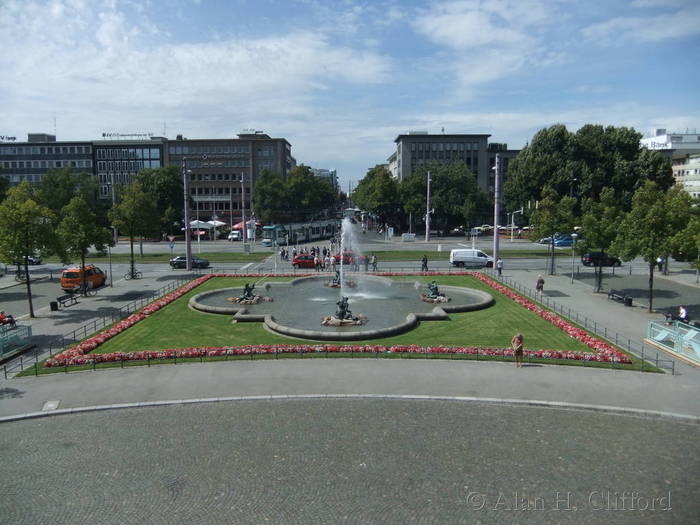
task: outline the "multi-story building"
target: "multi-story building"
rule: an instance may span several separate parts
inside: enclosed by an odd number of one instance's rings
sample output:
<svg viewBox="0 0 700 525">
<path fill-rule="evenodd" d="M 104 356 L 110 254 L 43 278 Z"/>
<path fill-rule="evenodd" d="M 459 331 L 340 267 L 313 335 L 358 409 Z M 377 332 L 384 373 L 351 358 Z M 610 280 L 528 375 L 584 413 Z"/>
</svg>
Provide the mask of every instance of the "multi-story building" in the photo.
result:
<svg viewBox="0 0 700 525">
<path fill-rule="evenodd" d="M 504 178 L 507 173 L 508 160 L 514 158 L 519 150 L 508 150 L 506 144 L 488 143 L 489 134 L 429 134 L 424 131 L 412 131 L 407 134 L 401 134 L 395 140 L 396 150 L 388 159 L 390 171 L 401 181 L 421 165 L 430 162 L 436 162 L 440 164 L 449 164 L 455 162 L 463 162 L 472 173 L 476 176 L 478 185 L 484 190 L 493 193 L 495 181 L 494 170 L 496 154 L 500 153 L 503 160 Z"/>
<path fill-rule="evenodd" d="M 684 159 L 687 155 L 700 153 L 700 134 L 694 133 L 667 133 L 665 129 L 660 128 L 654 130 L 654 136 L 641 139 L 641 145 L 651 150 L 659 151 L 664 157 L 672 160 L 679 159 Z"/>
<path fill-rule="evenodd" d="M 284 138 L 272 138 L 261 131 L 245 131 L 240 133 L 236 139 L 189 139 L 179 136 L 175 139 L 167 142 L 166 164 L 182 167 L 184 162 L 189 178 L 189 190 L 193 201 L 192 217 L 207 220 L 215 217 L 219 219 L 232 222 L 240 220 L 244 208 L 248 214 L 255 208 L 251 198 L 256 179 L 262 170 L 268 170 L 281 174 L 284 178 L 297 163 L 291 154 L 291 144 Z"/>
<path fill-rule="evenodd" d="M 130 184 L 133 178 L 140 170 L 148 168 L 159 168 L 164 166 L 166 138 L 161 137 L 154 137 L 144 140 L 104 140 L 92 142 L 95 160 L 95 173 L 98 179 L 100 198 L 110 198 L 115 202 L 117 186 Z"/>
<path fill-rule="evenodd" d="M 677 184 L 681 184 L 688 193 L 695 197 L 700 197 L 700 154 L 690 154 L 682 158 L 673 160 L 672 163 L 673 174 Z"/>
<path fill-rule="evenodd" d="M 337 174 L 336 170 L 332 170 L 317 168 L 311 168 L 311 172 L 312 172 L 314 176 L 328 181 L 337 192 L 338 186 Z"/>
<path fill-rule="evenodd" d="M 88 141 L 77 141 L 57 142 L 55 135 L 40 133 L 30 133 L 27 142 L 0 143 L 0 176 L 7 178 L 12 186 L 18 185 L 22 181 L 26 180 L 33 184 L 40 183 L 44 175 L 50 170 L 61 169 L 69 167 L 78 172 L 94 173 L 93 145 Z"/>
</svg>

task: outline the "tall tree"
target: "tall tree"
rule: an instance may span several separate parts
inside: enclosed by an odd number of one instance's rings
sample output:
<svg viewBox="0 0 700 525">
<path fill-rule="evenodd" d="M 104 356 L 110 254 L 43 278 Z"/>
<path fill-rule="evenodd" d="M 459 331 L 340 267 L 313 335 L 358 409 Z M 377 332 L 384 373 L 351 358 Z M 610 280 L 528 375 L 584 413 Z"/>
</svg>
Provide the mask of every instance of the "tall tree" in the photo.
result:
<svg viewBox="0 0 700 525">
<path fill-rule="evenodd" d="M 144 190 L 140 182 L 136 181 L 125 188 L 120 202 L 110 210 L 109 217 L 116 228 L 121 232 L 129 236 L 130 242 L 130 274 L 135 275 L 134 246 L 134 241 L 137 236 L 146 236 L 154 234 L 159 224 L 159 217 L 155 204 L 152 199 Z"/>
<path fill-rule="evenodd" d="M 326 215 L 335 208 L 337 200 L 336 192 L 328 181 L 314 176 L 309 167 L 300 165 L 293 168 L 289 173 L 286 185 L 286 200 L 292 208 L 294 215 L 294 220 L 311 220 Z"/>
<path fill-rule="evenodd" d="M 580 252 L 584 252 L 593 250 L 600 251 L 604 253 L 609 250 L 617 235 L 620 225 L 624 219 L 624 214 L 612 188 L 603 188 L 600 197 L 600 201 L 590 198 L 585 199 L 582 206 L 583 210 L 583 215 L 581 219 L 582 232 L 582 239 L 577 245 Z M 596 292 L 600 291 L 602 284 L 602 266 L 597 266 L 595 270 L 596 274 Z"/>
<path fill-rule="evenodd" d="M 98 185 L 94 175 L 87 173 L 76 173 L 69 167 L 64 169 L 49 170 L 42 178 L 37 187 L 37 196 L 42 204 L 49 207 L 58 217 L 74 196 L 81 195 L 95 215 L 104 215 L 104 204 L 98 199 Z"/>
<path fill-rule="evenodd" d="M 389 171 L 383 166 L 376 166 L 368 171 L 364 178 L 360 180 L 352 194 L 352 200 L 357 206 L 366 211 L 379 216 L 382 223 L 386 222 L 395 221 L 400 207 L 399 199 L 398 184 Z"/>
<path fill-rule="evenodd" d="M 55 215 L 49 208 L 38 203 L 31 186 L 27 181 L 23 181 L 20 185 L 10 189 L 5 200 L 0 205 L 0 258 L 5 260 L 23 262 L 24 272 L 27 277 L 26 282 L 27 297 L 29 304 L 30 317 L 35 318 L 32 299 L 31 282 L 29 278 L 28 257 L 51 249 L 55 244 L 54 228 L 55 224 Z"/>
<path fill-rule="evenodd" d="M 690 262 L 692 267 L 700 272 L 700 198 L 696 198 L 691 204 L 689 212 L 690 216 L 687 226 L 676 233 L 671 240 L 672 256 L 678 261 L 685 261 Z"/>
<path fill-rule="evenodd" d="M 92 245 L 99 252 L 103 252 L 106 244 L 110 242 L 110 231 L 96 224 L 96 216 L 90 209 L 82 194 L 72 198 L 62 211 L 62 219 L 56 230 L 67 255 L 80 258 L 83 280 L 82 287 L 83 293 L 87 294 L 87 285 L 85 269 L 85 257 Z"/>
<path fill-rule="evenodd" d="M 1 202 L 5 199 L 7 192 L 9 188 L 9 181 L 7 178 L 0 175 L 0 202 Z"/>
<path fill-rule="evenodd" d="M 649 312 L 653 311 L 653 280 L 657 257 L 667 258 L 673 250 L 673 236 L 687 227 L 690 217 L 690 195 L 677 185 L 665 192 L 653 181 L 646 181 L 644 185 L 635 192 L 632 203 L 632 208 L 620 226 L 619 232 L 611 249 L 625 260 L 630 260 L 638 256 L 643 257 L 649 267 L 648 287 Z"/>
<path fill-rule="evenodd" d="M 184 204 L 183 199 L 183 188 L 182 173 L 175 165 L 154 169 L 142 169 L 134 179 L 140 182 L 144 192 L 152 198 L 160 218 L 159 223 L 162 232 L 172 233 L 173 223 L 182 220 Z"/>
<path fill-rule="evenodd" d="M 292 214 L 292 207 L 287 195 L 286 183 L 280 174 L 267 170 L 263 170 L 258 176 L 254 188 L 253 199 L 256 214 L 264 223 L 279 223 L 289 221 Z"/>
<path fill-rule="evenodd" d="M 548 246 L 548 250 L 550 259 L 549 270 L 550 274 L 555 274 L 554 255 L 554 235 L 561 232 L 568 232 L 572 230 L 574 225 L 573 209 L 576 202 L 574 198 L 566 196 L 561 198 L 551 186 L 545 186 L 542 192 L 542 198 L 539 202 L 539 206 L 532 215 L 532 223 L 534 227 L 531 231 L 530 235 L 535 238 L 540 237 L 549 237 L 550 241 Z"/>
</svg>

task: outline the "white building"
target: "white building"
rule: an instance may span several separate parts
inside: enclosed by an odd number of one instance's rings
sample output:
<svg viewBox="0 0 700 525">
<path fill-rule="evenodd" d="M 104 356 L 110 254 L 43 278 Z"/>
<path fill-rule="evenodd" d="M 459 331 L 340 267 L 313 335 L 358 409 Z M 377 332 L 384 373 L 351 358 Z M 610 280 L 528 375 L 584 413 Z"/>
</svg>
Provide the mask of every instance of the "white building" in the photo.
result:
<svg viewBox="0 0 700 525">
<path fill-rule="evenodd" d="M 700 197 L 700 154 L 689 154 L 684 158 L 674 160 L 672 164 L 673 172 L 674 177 L 677 183 L 682 185 L 686 191 L 694 197 Z"/>
<path fill-rule="evenodd" d="M 667 133 L 665 129 L 655 129 L 654 136 L 641 139 L 641 145 L 651 150 L 660 151 L 664 157 L 671 159 L 681 159 L 690 154 L 700 153 L 700 134 L 696 133 Z"/>
</svg>

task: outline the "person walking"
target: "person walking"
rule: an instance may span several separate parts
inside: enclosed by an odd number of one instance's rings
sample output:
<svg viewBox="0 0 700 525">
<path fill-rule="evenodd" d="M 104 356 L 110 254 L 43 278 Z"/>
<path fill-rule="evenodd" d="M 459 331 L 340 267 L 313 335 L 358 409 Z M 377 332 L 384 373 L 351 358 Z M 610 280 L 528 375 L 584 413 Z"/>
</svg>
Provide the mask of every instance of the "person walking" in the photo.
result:
<svg viewBox="0 0 700 525">
<path fill-rule="evenodd" d="M 498 257 L 496 264 L 497 272 L 499 277 L 503 276 L 502 275 L 503 266 L 503 262 L 501 257 Z"/>
<path fill-rule="evenodd" d="M 371 261 L 372 265 L 372 271 L 375 272 L 377 271 L 378 259 L 375 253 L 372 257 Z"/>
<path fill-rule="evenodd" d="M 545 281 L 542 275 L 539 275 L 537 280 L 536 282 L 535 296 L 536 298 L 539 294 L 540 299 L 542 298 Z"/>
<path fill-rule="evenodd" d="M 421 260 L 421 271 L 423 272 L 427 272 L 428 270 L 428 260 L 426 255 L 424 254 Z"/>
<path fill-rule="evenodd" d="M 511 345 L 514 351 L 515 360 L 517 369 L 523 366 L 523 360 L 524 352 L 523 348 L 524 338 L 521 333 L 516 333 L 518 334 L 514 335 L 511 341 Z"/>
</svg>

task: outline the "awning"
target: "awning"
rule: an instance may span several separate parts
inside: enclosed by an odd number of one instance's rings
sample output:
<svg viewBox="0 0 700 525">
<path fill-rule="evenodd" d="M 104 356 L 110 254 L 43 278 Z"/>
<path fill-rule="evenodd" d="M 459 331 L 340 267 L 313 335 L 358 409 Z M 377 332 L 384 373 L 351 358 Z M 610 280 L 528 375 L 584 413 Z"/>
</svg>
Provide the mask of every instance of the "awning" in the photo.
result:
<svg viewBox="0 0 700 525">
<path fill-rule="evenodd" d="M 238 222 L 240 223 L 235 224 L 232 229 L 235 230 L 242 230 L 243 228 L 243 222 Z M 253 225 L 253 221 L 251 220 L 246 221 L 246 222 L 249 228 Z M 256 220 L 255 225 L 257 227 L 261 227 L 262 223 Z"/>
</svg>

